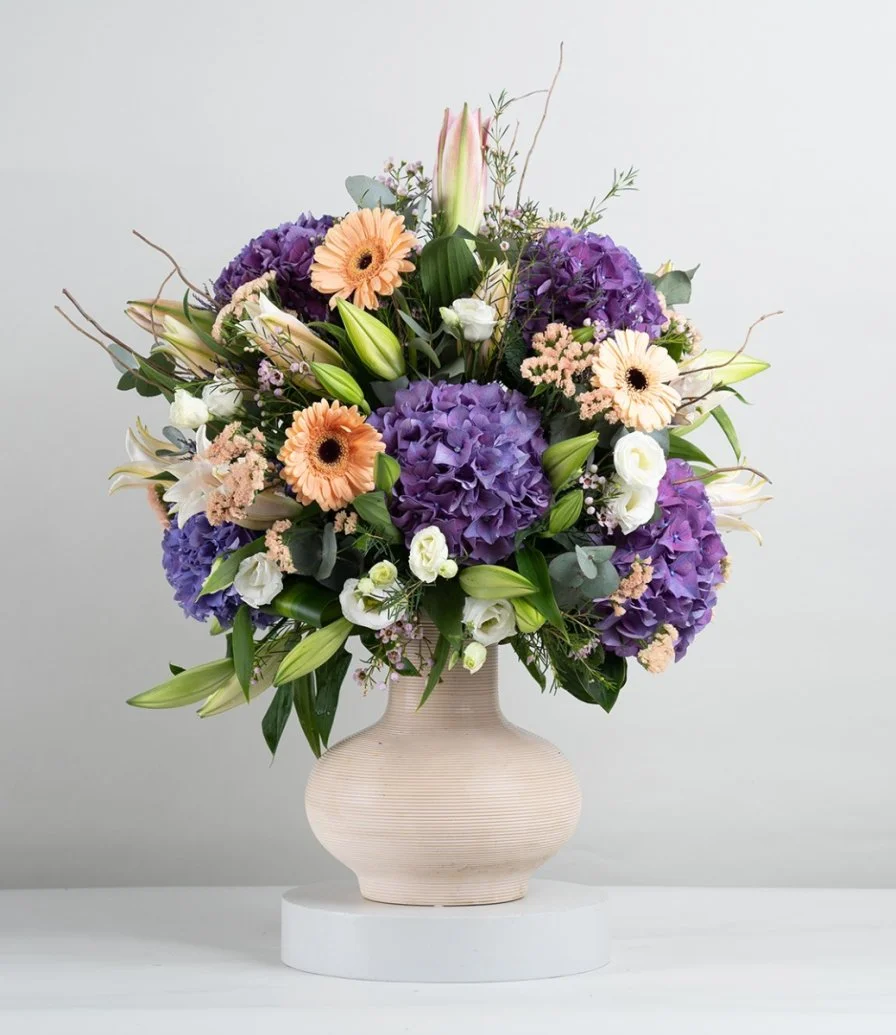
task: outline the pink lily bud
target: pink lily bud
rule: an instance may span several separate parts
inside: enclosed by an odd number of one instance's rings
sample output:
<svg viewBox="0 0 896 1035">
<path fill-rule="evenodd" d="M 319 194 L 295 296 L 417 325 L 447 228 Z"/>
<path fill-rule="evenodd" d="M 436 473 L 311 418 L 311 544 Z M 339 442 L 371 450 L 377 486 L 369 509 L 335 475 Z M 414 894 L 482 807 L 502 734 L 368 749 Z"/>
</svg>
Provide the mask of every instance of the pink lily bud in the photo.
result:
<svg viewBox="0 0 896 1035">
<path fill-rule="evenodd" d="M 484 214 L 488 181 L 488 171 L 485 157 L 490 119 L 483 118 L 480 108 L 473 112 L 466 103 L 461 114 L 453 114 L 446 108 L 440 136 L 433 185 L 433 209 L 443 220 L 442 233 L 451 234 L 460 226 L 474 234 L 479 232 Z"/>
</svg>

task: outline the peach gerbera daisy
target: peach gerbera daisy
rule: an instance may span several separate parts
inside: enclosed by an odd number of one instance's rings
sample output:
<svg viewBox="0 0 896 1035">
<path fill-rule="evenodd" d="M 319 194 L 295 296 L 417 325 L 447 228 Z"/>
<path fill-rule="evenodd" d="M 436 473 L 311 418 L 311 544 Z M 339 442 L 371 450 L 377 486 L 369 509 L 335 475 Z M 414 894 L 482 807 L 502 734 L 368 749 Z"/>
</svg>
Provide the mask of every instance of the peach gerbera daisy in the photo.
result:
<svg viewBox="0 0 896 1035">
<path fill-rule="evenodd" d="M 286 434 L 286 440 L 277 457 L 284 464 L 282 476 L 302 504 L 317 503 L 324 511 L 337 510 L 347 505 L 357 496 L 374 489 L 374 470 L 376 454 L 385 449 L 380 433 L 366 422 L 356 406 L 347 407 L 337 402 L 321 400 L 293 415 L 293 422 Z"/>
<path fill-rule="evenodd" d="M 415 267 L 406 258 L 416 242 L 415 235 L 405 229 L 404 218 L 387 209 L 360 209 L 348 215 L 328 231 L 322 244 L 315 249 L 314 261 L 310 267 L 312 286 L 321 293 L 331 295 L 330 308 L 335 307 L 337 298 L 350 300 L 363 309 L 378 309 L 377 295 L 390 295 L 402 283 L 400 274 L 413 271 Z"/>
<path fill-rule="evenodd" d="M 677 365 L 664 347 L 651 344 L 646 334 L 629 330 L 615 332 L 614 338 L 608 338 L 602 342 L 592 365 L 594 375 L 590 381 L 595 389 L 603 389 L 611 396 L 613 409 L 626 427 L 646 432 L 656 431 L 668 426 L 681 401 L 680 394 L 667 383 L 678 375 Z"/>
</svg>

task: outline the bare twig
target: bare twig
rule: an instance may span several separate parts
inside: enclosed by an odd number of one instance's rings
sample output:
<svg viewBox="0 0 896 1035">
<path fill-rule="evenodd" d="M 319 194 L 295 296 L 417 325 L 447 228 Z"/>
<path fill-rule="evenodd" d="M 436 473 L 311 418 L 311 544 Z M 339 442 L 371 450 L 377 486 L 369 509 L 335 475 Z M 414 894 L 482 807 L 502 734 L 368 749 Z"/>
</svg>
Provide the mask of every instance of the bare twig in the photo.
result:
<svg viewBox="0 0 896 1035">
<path fill-rule="evenodd" d="M 683 376 L 689 376 L 723 368 L 729 365 L 737 359 L 744 351 L 750 339 L 752 332 L 759 324 L 772 317 L 783 314 L 783 309 L 765 314 L 760 317 L 749 327 L 744 340 L 742 344 L 737 351 L 730 356 L 727 360 L 721 363 L 691 370 L 692 369 L 684 369 Z"/>
<path fill-rule="evenodd" d="M 121 360 L 117 357 L 103 340 L 93 335 L 76 323 L 59 305 L 53 307 L 76 331 L 99 345 L 120 368 L 121 364 Z M 132 377 L 150 385 L 154 384 L 139 368 L 128 370 Z"/>
<path fill-rule="evenodd" d="M 516 203 L 517 209 L 520 206 L 523 186 L 530 160 L 535 149 L 539 137 L 546 120 L 551 99 L 563 65 L 563 42 L 560 46 L 560 55 L 557 67 L 546 97 L 542 115 L 534 135 L 532 143 L 525 159 L 518 184 Z"/>
<path fill-rule="evenodd" d="M 151 241 L 135 229 L 131 232 L 139 239 L 155 250 L 159 252 L 169 259 L 182 282 L 196 294 L 203 298 L 211 304 L 214 304 L 213 299 L 203 290 L 192 283 L 184 274 L 180 266 L 171 254 L 167 250 Z"/>
<path fill-rule="evenodd" d="M 101 334 L 130 353 L 136 355 L 135 350 L 106 330 L 93 318 L 87 313 L 74 297 L 67 289 L 63 289 L 62 293 L 73 305 L 83 318 Z"/>
</svg>

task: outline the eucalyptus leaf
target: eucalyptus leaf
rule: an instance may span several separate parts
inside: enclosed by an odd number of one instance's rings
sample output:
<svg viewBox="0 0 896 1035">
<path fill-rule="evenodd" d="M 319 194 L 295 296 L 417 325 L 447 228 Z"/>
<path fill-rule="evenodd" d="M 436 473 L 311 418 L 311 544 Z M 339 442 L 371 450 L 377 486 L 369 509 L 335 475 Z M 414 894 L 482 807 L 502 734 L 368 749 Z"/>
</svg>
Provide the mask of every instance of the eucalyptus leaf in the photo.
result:
<svg viewBox="0 0 896 1035">
<path fill-rule="evenodd" d="M 595 576 L 587 579 L 580 585 L 579 590 L 588 600 L 606 599 L 618 589 L 620 580 L 619 575 L 614 565 L 608 561 L 597 563 Z"/>
<path fill-rule="evenodd" d="M 370 388 L 380 403 L 386 406 L 390 406 L 394 403 L 396 394 L 400 390 L 406 389 L 409 385 L 409 379 L 404 374 L 400 377 L 389 381 L 374 381 L 370 382 Z"/>
<path fill-rule="evenodd" d="M 379 181 L 368 176 L 354 175 L 346 178 L 345 185 L 348 192 L 359 208 L 372 208 L 390 206 L 397 200 L 395 194 L 384 184 Z"/>
<path fill-rule="evenodd" d="M 657 291 L 662 292 L 668 305 L 684 304 L 689 302 L 691 297 L 691 277 L 687 271 L 673 270 L 657 278 L 654 285 Z"/>
</svg>

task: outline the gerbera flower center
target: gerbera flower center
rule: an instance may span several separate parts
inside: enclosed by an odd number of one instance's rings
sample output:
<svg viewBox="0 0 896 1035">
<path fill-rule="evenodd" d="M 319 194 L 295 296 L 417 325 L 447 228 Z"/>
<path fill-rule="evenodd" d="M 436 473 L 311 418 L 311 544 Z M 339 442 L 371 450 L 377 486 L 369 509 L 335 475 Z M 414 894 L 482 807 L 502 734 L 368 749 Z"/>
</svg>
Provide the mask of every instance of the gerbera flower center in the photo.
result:
<svg viewBox="0 0 896 1035">
<path fill-rule="evenodd" d="M 631 367 L 626 372 L 626 380 L 629 387 L 636 391 L 642 391 L 648 387 L 648 378 L 642 370 L 636 367 Z"/>
<path fill-rule="evenodd" d="M 348 276 L 358 281 L 364 281 L 376 275 L 382 267 L 385 259 L 384 249 L 377 242 L 366 241 L 355 251 L 350 260 L 349 264 Z"/>
<path fill-rule="evenodd" d="M 373 255 L 369 252 L 363 252 L 358 258 L 356 264 L 358 269 L 364 271 L 373 261 Z"/>
<path fill-rule="evenodd" d="M 341 442 L 334 438 L 325 438 L 318 446 L 317 452 L 320 460 L 324 463 L 330 465 L 337 463 L 343 455 L 343 447 Z"/>
</svg>

